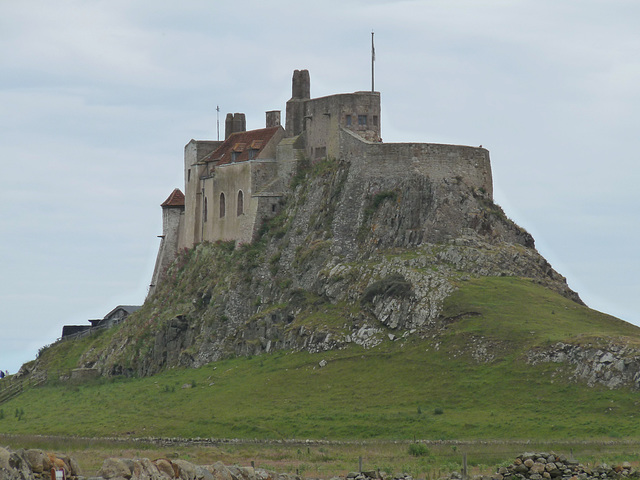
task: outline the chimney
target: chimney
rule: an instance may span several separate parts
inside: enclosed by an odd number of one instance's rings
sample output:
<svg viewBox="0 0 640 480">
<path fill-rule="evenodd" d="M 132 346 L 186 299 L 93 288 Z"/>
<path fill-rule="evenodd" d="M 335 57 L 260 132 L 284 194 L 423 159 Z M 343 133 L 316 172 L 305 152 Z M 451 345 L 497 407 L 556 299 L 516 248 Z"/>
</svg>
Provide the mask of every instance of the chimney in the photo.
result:
<svg viewBox="0 0 640 480">
<path fill-rule="evenodd" d="M 246 131 L 246 119 L 244 113 L 234 113 L 236 114 L 227 113 L 225 121 L 225 139 L 227 139 L 231 134 Z"/>
<path fill-rule="evenodd" d="M 267 128 L 279 126 L 281 125 L 281 111 L 277 110 L 273 110 L 275 111 L 267 111 L 266 114 L 266 126 Z"/>
</svg>

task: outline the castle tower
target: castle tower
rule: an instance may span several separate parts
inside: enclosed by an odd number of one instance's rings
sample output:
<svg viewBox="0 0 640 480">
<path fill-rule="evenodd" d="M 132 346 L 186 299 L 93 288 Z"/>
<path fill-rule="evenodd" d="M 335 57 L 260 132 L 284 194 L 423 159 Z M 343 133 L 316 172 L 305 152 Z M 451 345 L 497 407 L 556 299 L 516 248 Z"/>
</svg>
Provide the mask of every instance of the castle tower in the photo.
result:
<svg viewBox="0 0 640 480">
<path fill-rule="evenodd" d="M 310 76 L 308 70 L 295 70 L 293 74 L 292 85 L 292 98 L 286 103 L 286 131 L 288 136 L 296 136 L 303 132 L 305 128 L 304 121 L 306 101 L 310 99 Z"/>
<path fill-rule="evenodd" d="M 166 270 L 176 257 L 178 250 L 179 233 L 183 216 L 185 209 L 185 196 L 177 187 L 161 205 L 163 220 L 163 233 L 160 237 L 161 241 L 152 278 L 148 296 L 153 294 L 157 285 L 161 282 Z"/>
</svg>

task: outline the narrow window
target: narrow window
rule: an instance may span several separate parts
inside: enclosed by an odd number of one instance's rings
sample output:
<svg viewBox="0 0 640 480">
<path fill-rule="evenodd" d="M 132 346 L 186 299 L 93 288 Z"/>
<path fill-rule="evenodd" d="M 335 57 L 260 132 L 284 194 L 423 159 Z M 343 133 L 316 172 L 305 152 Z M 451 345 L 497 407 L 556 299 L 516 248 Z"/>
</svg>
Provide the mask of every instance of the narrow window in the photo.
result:
<svg viewBox="0 0 640 480">
<path fill-rule="evenodd" d="M 237 216 L 241 216 L 244 212 L 244 204 L 243 199 L 244 201 L 244 196 L 242 190 L 238 190 L 237 203 Z"/>
<path fill-rule="evenodd" d="M 375 115 L 373 117 L 373 124 L 376 128 L 378 125 L 378 117 L 379 116 Z"/>
<path fill-rule="evenodd" d="M 272 204 L 271 206 L 272 212 L 274 212 L 275 214 L 277 207 L 277 205 L 276 204 Z"/>
<path fill-rule="evenodd" d="M 206 196 L 204 199 L 203 217 L 203 221 L 206 222 L 207 222 L 208 216 L 208 204 Z"/>
<path fill-rule="evenodd" d="M 220 218 L 225 217 L 226 212 L 225 197 L 224 193 L 220 193 L 220 209 L 219 214 L 220 212 Z"/>
<path fill-rule="evenodd" d="M 367 124 L 367 116 L 365 115 L 358 115 L 358 124 L 361 126 L 366 126 Z"/>
<path fill-rule="evenodd" d="M 191 173 L 191 169 L 188 169 L 187 181 L 190 181 Z"/>
<path fill-rule="evenodd" d="M 352 116 L 350 115 L 346 115 L 346 124 L 347 126 L 351 126 L 352 124 Z"/>
</svg>

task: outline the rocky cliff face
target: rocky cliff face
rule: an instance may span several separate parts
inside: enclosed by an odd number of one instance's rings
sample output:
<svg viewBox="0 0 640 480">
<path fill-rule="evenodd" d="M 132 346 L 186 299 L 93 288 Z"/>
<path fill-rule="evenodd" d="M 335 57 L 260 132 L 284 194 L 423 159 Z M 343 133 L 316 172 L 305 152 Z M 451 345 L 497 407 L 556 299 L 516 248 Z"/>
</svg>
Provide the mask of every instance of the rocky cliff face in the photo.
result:
<svg viewBox="0 0 640 480">
<path fill-rule="evenodd" d="M 546 349 L 530 351 L 527 356 L 528 362 L 532 364 L 548 362 L 571 365 L 571 379 L 586 381 L 588 385 L 593 386 L 598 384 L 613 388 L 629 385 L 636 389 L 640 389 L 640 348 L 608 342 L 604 345 L 599 346 L 594 344 L 580 345 L 558 343 Z"/>
<path fill-rule="evenodd" d="M 235 248 L 232 243 L 202 244 L 182 254 L 166 273 L 166 279 L 146 305 L 119 328 L 107 346 L 84 353 L 80 366 L 100 369 L 103 374 L 128 374 L 149 375 L 171 366 L 197 366 L 232 355 L 253 355 L 280 349 L 317 351 L 341 348 L 353 343 L 368 346 L 399 336 L 423 334 L 439 327 L 443 300 L 455 289 L 457 280 L 476 275 L 512 275 L 530 278 L 580 303 L 579 297 L 535 250 L 532 236 L 509 220 L 482 189 L 467 185 L 462 178 L 447 178 L 436 181 L 421 173 L 362 177 L 349 161 L 328 160 L 302 169 L 293 180 L 292 192 L 284 202 L 281 214 L 263 227 L 259 241 Z"/>
</svg>

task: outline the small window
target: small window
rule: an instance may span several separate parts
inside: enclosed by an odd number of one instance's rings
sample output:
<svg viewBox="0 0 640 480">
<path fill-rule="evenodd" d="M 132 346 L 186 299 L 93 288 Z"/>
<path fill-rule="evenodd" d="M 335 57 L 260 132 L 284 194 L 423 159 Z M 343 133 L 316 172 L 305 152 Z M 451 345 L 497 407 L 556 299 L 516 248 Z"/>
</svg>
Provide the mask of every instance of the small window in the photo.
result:
<svg viewBox="0 0 640 480">
<path fill-rule="evenodd" d="M 367 124 L 367 116 L 365 115 L 358 115 L 358 125 L 362 126 L 366 126 Z"/>
<path fill-rule="evenodd" d="M 243 215 L 244 211 L 244 196 L 242 190 L 238 190 L 237 203 L 237 216 Z"/>
<path fill-rule="evenodd" d="M 275 213 L 277 209 L 277 205 L 276 204 L 272 204 L 271 207 L 272 213 Z"/>
<path fill-rule="evenodd" d="M 219 213 L 220 218 L 225 217 L 226 212 L 225 197 L 224 193 L 220 193 L 220 198 Z"/>
<path fill-rule="evenodd" d="M 350 115 L 346 115 L 346 124 L 347 126 L 351 126 L 352 124 L 352 116 Z"/>
<path fill-rule="evenodd" d="M 206 222 L 207 222 L 208 216 L 208 204 L 206 196 L 204 199 L 203 216 L 203 221 Z"/>
<path fill-rule="evenodd" d="M 187 181 L 190 181 L 191 173 L 191 169 L 188 169 L 187 176 Z"/>
<path fill-rule="evenodd" d="M 250 160 L 255 159 L 257 150 L 253 149 L 249 149 L 248 152 L 248 159 Z"/>
<path fill-rule="evenodd" d="M 236 162 L 237 161 L 239 156 L 241 152 L 232 151 L 232 162 Z"/>
<path fill-rule="evenodd" d="M 372 121 L 373 119 L 373 125 L 376 127 L 378 127 L 378 124 L 379 120 L 377 115 L 374 115 Z"/>
</svg>

